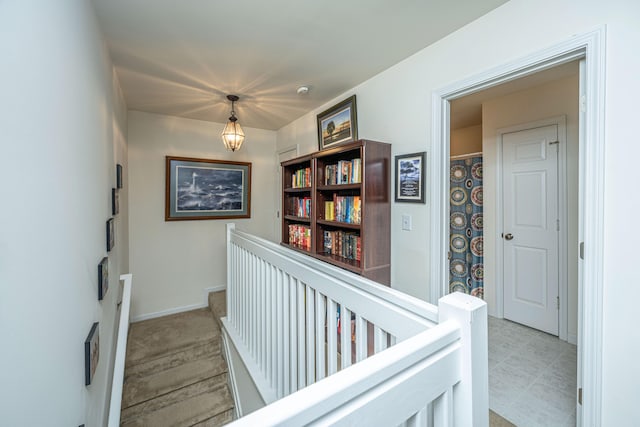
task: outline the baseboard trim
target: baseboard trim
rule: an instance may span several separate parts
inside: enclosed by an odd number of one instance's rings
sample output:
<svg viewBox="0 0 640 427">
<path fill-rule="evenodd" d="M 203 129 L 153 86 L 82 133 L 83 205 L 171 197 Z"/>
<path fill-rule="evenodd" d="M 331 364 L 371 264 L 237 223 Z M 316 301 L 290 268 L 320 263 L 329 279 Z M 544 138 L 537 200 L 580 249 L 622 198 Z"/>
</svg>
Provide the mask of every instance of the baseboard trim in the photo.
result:
<svg viewBox="0 0 640 427">
<path fill-rule="evenodd" d="M 204 289 L 205 297 L 205 299 L 208 299 L 208 294 L 212 292 L 217 292 L 226 290 L 226 284 L 222 284 L 224 285 L 221 285 L 210 287 Z"/>
<path fill-rule="evenodd" d="M 141 321 L 147 320 L 179 313 L 199 309 L 204 308 L 208 306 L 208 303 L 203 303 L 194 304 L 180 307 L 172 308 L 160 311 L 141 315 L 132 317 L 131 323 L 135 323 Z"/>
<path fill-rule="evenodd" d="M 204 302 L 178 307 L 170 308 L 156 312 L 133 316 L 130 323 L 135 323 L 141 321 L 148 320 L 156 318 L 179 313 L 198 309 L 208 307 L 208 293 L 226 290 L 226 284 L 206 288 L 204 288 L 203 301 Z"/>
<path fill-rule="evenodd" d="M 577 334 L 573 333 L 569 333 L 567 337 L 567 342 L 574 345 L 577 345 Z"/>
</svg>

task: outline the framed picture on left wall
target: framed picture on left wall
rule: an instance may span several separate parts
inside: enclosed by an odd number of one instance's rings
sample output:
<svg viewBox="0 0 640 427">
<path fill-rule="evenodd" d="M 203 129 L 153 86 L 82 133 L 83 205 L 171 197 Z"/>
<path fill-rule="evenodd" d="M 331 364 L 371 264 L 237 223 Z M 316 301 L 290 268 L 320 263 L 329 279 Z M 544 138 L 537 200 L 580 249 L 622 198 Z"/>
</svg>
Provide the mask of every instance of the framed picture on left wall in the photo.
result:
<svg viewBox="0 0 640 427">
<path fill-rule="evenodd" d="M 112 215 L 117 215 L 119 212 L 119 200 L 118 191 L 116 188 L 112 188 Z"/>
<path fill-rule="evenodd" d="M 111 251 L 115 245 L 115 227 L 114 218 L 110 218 L 106 223 L 106 246 L 107 252 Z"/>
<path fill-rule="evenodd" d="M 94 322 L 84 344 L 85 377 L 85 386 L 90 385 L 94 377 L 99 359 L 99 333 L 98 322 Z"/>
<path fill-rule="evenodd" d="M 98 266 L 98 299 L 102 300 L 107 292 L 108 288 L 108 257 L 104 257 L 101 261 Z"/>
</svg>

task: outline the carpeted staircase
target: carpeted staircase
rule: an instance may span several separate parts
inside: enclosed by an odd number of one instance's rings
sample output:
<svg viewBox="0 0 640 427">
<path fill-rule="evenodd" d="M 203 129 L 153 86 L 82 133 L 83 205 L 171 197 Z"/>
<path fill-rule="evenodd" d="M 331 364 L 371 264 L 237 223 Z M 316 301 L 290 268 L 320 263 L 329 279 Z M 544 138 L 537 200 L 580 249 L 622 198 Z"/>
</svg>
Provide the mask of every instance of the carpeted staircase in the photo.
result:
<svg viewBox="0 0 640 427">
<path fill-rule="evenodd" d="M 121 418 L 121 426 L 191 426 L 208 427 L 221 426 L 232 421 L 234 404 L 227 383 L 227 366 L 221 352 L 221 336 L 219 323 L 213 319 L 223 316 L 219 311 L 214 315 L 209 308 L 196 310 L 131 324 L 128 341 Z M 224 294 L 210 297 L 210 306 L 224 307 Z"/>
</svg>

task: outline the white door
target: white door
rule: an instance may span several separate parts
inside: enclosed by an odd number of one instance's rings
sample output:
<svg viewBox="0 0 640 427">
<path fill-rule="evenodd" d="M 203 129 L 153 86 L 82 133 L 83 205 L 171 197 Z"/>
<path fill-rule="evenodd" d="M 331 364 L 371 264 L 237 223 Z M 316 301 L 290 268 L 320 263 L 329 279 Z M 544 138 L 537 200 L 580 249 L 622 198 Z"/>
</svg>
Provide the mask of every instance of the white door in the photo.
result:
<svg viewBox="0 0 640 427">
<path fill-rule="evenodd" d="M 503 236 L 504 318 L 553 334 L 558 335 L 559 255 L 558 175 L 558 126 L 556 124 L 502 134 L 503 163 Z"/>
</svg>

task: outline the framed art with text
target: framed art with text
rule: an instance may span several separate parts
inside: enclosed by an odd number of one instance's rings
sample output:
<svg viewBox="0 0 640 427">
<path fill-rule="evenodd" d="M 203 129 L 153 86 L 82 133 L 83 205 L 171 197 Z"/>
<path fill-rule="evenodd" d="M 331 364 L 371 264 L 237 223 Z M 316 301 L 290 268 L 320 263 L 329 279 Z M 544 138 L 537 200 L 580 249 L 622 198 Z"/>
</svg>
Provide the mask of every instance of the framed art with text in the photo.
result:
<svg viewBox="0 0 640 427">
<path fill-rule="evenodd" d="M 404 202 L 425 203 L 425 166 L 426 152 L 415 153 L 395 156 L 395 202 Z"/>
<path fill-rule="evenodd" d="M 251 163 L 166 156 L 166 167 L 165 221 L 241 218 L 250 218 L 251 182 Z"/>
</svg>

